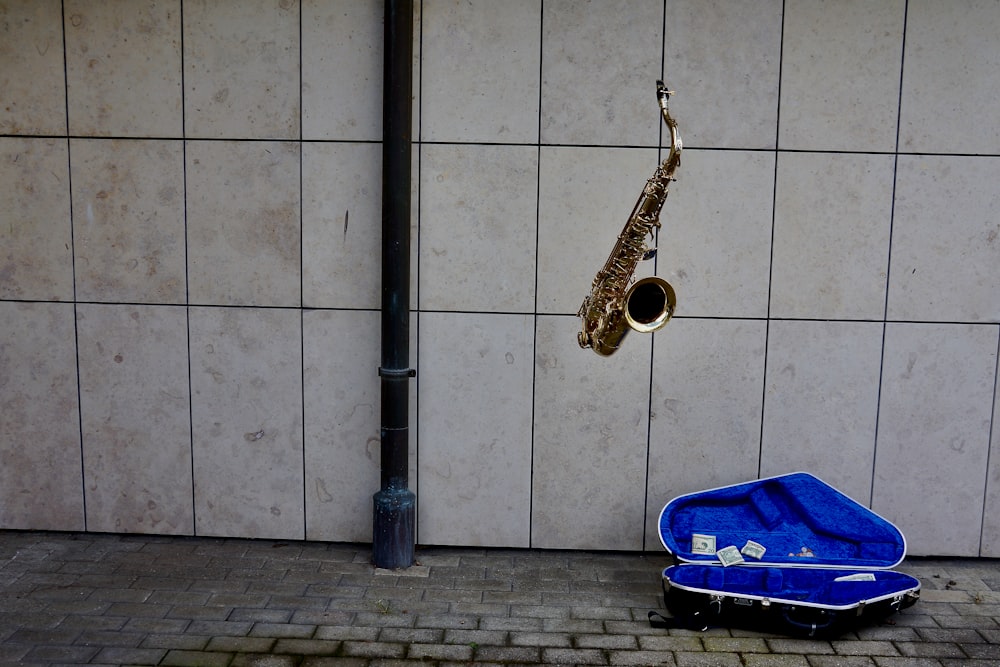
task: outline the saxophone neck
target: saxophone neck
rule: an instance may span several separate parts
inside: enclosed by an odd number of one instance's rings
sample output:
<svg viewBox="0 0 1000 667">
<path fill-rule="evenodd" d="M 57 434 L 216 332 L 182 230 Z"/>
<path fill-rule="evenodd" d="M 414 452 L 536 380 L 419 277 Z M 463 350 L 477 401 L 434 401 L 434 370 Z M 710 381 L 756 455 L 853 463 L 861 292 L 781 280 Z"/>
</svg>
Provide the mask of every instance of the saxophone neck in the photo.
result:
<svg viewBox="0 0 1000 667">
<path fill-rule="evenodd" d="M 668 156 L 668 162 L 672 162 L 679 158 L 682 148 L 682 141 L 677 128 L 677 122 L 670 116 L 668 104 L 670 95 L 674 94 L 674 91 L 668 89 L 662 80 L 657 80 L 657 96 L 663 119 L 670 133 L 670 152 Z"/>
</svg>

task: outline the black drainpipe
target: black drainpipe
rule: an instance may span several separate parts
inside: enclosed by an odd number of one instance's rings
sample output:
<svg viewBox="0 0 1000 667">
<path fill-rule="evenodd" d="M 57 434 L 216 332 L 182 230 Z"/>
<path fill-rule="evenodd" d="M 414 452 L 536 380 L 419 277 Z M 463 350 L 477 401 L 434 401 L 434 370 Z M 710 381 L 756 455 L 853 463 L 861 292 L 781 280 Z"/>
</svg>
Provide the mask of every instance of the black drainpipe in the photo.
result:
<svg viewBox="0 0 1000 667">
<path fill-rule="evenodd" d="M 409 399 L 409 378 L 416 374 L 409 368 L 410 218 L 411 187 L 412 69 L 413 13 L 412 0 L 384 0 L 383 154 L 382 177 L 382 299 L 381 322 L 382 358 L 378 373 L 381 379 L 381 490 L 374 495 L 373 540 L 373 560 L 376 567 L 394 569 L 410 567 L 414 562 L 415 526 L 415 494 L 408 489 Z"/>
</svg>

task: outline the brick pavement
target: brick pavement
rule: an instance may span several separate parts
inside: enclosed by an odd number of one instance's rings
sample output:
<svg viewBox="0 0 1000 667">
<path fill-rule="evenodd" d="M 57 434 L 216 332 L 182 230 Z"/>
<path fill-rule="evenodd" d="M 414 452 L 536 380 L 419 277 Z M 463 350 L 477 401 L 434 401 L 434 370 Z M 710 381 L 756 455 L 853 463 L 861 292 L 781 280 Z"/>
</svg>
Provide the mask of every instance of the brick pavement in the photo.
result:
<svg viewBox="0 0 1000 667">
<path fill-rule="evenodd" d="M 922 600 L 887 623 L 830 641 L 804 640 L 737 630 L 659 630 L 648 627 L 646 611 L 660 607 L 659 574 L 669 562 L 666 554 L 445 548 L 417 549 L 418 566 L 399 572 L 376 571 L 369 563 L 369 546 L 281 541 L 0 531 L 0 665 L 134 665 L 243 666 L 567 664 L 781 667 L 932 667 L 1000 665 L 1000 562 L 992 560 L 910 559 L 898 569 L 918 577 L 924 586 Z"/>
</svg>

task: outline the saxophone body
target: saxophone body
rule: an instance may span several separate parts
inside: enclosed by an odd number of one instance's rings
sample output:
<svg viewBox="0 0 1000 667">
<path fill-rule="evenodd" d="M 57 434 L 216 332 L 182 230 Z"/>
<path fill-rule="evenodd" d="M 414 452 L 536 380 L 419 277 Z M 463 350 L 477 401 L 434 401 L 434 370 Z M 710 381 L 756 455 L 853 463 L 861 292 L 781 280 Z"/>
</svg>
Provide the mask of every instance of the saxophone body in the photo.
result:
<svg viewBox="0 0 1000 667">
<path fill-rule="evenodd" d="M 647 246 L 647 239 L 655 239 L 655 231 L 660 227 L 659 216 L 680 161 L 682 146 L 676 123 L 669 113 L 667 102 L 671 93 L 661 81 L 657 81 L 657 95 L 663 119 L 670 133 L 670 147 L 668 155 L 647 182 L 606 263 L 595 277 L 590 294 L 585 298 L 578 312 L 582 320 L 582 329 L 578 336 L 580 348 L 590 348 L 602 356 L 609 356 L 618 350 L 626 334 L 631 330 L 649 334 L 663 327 L 672 316 L 676 305 L 676 296 L 672 287 L 663 279 L 654 276 L 631 282 L 638 263 L 655 255 L 655 249 Z"/>
</svg>

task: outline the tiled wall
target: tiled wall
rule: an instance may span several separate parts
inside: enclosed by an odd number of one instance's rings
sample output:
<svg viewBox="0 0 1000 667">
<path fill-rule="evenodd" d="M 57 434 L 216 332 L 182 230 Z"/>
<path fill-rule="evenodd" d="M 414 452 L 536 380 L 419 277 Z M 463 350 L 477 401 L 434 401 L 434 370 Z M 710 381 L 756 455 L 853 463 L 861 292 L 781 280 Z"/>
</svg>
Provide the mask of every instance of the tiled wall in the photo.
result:
<svg viewBox="0 0 1000 667">
<path fill-rule="evenodd" d="M 418 542 L 551 548 L 660 549 L 655 530 L 658 509 L 675 494 L 795 470 L 810 470 L 899 524 L 913 553 L 1000 556 L 1000 408 L 997 397 L 1000 288 L 1000 5 L 992 0 L 769 1 L 707 0 L 418 0 L 415 19 L 412 333 L 411 486 L 418 493 Z M 0 527 L 370 541 L 371 495 L 378 489 L 381 2 L 352 0 L 129 1 L 11 0 L 0 4 Z M 575 312 L 664 150 L 654 83 L 662 75 L 677 92 L 670 100 L 686 149 L 664 213 L 656 271 L 675 285 L 680 303 L 674 320 L 655 335 L 632 334 L 619 354 L 606 359 L 577 348 Z"/>
</svg>

